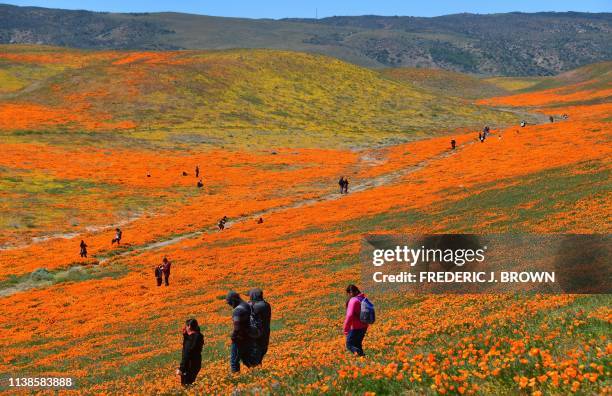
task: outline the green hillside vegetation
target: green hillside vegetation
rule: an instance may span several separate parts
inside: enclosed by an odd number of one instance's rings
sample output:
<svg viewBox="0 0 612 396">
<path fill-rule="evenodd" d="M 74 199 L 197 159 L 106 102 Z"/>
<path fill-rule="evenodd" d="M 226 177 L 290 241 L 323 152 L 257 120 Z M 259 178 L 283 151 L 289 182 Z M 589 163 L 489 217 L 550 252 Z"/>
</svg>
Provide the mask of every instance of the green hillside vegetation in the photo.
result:
<svg viewBox="0 0 612 396">
<path fill-rule="evenodd" d="M 196 49 L 267 48 L 324 54 L 367 67 L 415 67 L 436 68 L 487 75 L 526 76 L 554 75 L 587 64 L 612 59 L 611 32 L 612 14 L 567 12 L 513 13 L 478 15 L 466 13 L 429 18 L 402 16 L 343 16 L 315 19 L 285 19 L 281 20 L 214 17 L 170 12 L 118 14 L 0 5 L 0 43 L 17 43 L 58 45 L 77 48 L 151 50 Z"/>
<path fill-rule="evenodd" d="M 514 93 L 533 92 L 548 89 L 559 88 L 579 84 L 581 89 L 589 89 L 600 88 L 604 85 L 612 83 L 612 61 L 606 61 L 585 66 L 551 77 L 494 77 L 483 79 L 486 81 L 498 87 Z"/>
<path fill-rule="evenodd" d="M 406 82 L 438 95 L 468 99 L 477 99 L 496 96 L 500 96 L 506 94 L 507 90 L 493 83 L 471 75 L 439 69 L 405 68 L 391 68 L 380 71 L 383 75 L 398 81 Z"/>
<path fill-rule="evenodd" d="M 480 128 L 486 123 L 494 125 L 517 122 L 517 115 L 467 103 L 462 104 L 438 92 L 387 78 L 377 72 L 324 56 L 273 50 L 186 51 L 156 53 L 122 52 L 62 52 L 63 65 L 55 56 L 54 74 L 42 80 L 34 79 L 41 66 L 28 60 L 28 46 L 4 46 L 1 50 L 19 55 L 0 63 L 4 77 L 34 84 L 13 93 L 4 102 L 36 104 L 53 108 L 68 107 L 92 116 L 99 114 L 110 115 L 113 121 L 134 121 L 137 127 L 123 132 L 124 136 L 161 143 L 182 144 L 232 144 L 255 147 L 268 145 L 346 147 L 377 145 L 410 140 L 467 127 Z M 49 132 L 75 130 L 73 126 L 60 125 L 41 128 Z M 54 50 L 47 48 L 46 54 L 52 56 Z M 24 72 L 31 69 L 32 76 Z"/>
</svg>

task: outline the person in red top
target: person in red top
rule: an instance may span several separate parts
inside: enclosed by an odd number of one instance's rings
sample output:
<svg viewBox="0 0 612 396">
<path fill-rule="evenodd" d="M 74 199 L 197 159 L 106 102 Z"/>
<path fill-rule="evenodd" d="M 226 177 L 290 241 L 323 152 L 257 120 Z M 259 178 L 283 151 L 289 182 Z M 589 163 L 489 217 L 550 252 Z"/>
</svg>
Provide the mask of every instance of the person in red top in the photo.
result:
<svg viewBox="0 0 612 396">
<path fill-rule="evenodd" d="M 366 297 L 356 286 L 351 284 L 346 289 L 346 291 L 348 298 L 346 305 L 346 316 L 344 322 L 343 331 L 346 336 L 346 346 L 348 351 L 359 356 L 364 356 L 364 353 L 362 343 L 369 325 L 360 321 L 361 300 Z"/>
<path fill-rule="evenodd" d="M 164 277 L 165 286 L 169 286 L 169 279 L 171 266 L 171 262 L 165 257 L 163 259 L 162 270 Z"/>
</svg>

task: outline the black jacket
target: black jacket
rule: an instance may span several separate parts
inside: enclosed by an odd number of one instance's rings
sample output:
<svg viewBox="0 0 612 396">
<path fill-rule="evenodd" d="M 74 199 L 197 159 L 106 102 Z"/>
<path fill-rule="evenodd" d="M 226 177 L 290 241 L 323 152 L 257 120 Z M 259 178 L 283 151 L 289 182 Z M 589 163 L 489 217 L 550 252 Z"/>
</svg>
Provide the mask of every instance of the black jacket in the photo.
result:
<svg viewBox="0 0 612 396">
<path fill-rule="evenodd" d="M 190 362 L 201 362 L 201 354 L 204 342 L 203 336 L 199 331 L 190 335 L 186 334 L 183 335 L 183 340 L 182 357 L 180 365 L 180 370 L 184 373 L 188 367 Z"/>
</svg>

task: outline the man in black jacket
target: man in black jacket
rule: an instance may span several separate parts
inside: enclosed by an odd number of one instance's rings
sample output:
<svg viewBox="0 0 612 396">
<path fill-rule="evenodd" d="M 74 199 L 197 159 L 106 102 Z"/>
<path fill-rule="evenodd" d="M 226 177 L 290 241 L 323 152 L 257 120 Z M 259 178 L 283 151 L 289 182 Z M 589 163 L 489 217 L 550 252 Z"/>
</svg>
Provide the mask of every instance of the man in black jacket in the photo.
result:
<svg viewBox="0 0 612 396">
<path fill-rule="evenodd" d="M 232 341 L 230 359 L 230 368 L 233 373 L 238 373 L 240 370 L 240 361 L 246 366 L 251 367 L 255 365 L 255 360 L 254 356 L 255 352 L 254 346 L 249 334 L 250 326 L 250 320 L 251 308 L 240 296 L 237 292 L 231 291 L 227 293 L 226 301 L 233 309 L 232 315 L 233 329 L 231 336 Z"/>
<path fill-rule="evenodd" d="M 254 288 L 249 291 L 249 296 L 250 300 L 249 303 L 254 314 L 259 320 L 262 326 L 262 331 L 260 336 L 253 341 L 256 345 L 257 355 L 256 364 L 261 364 L 264 357 L 268 350 L 270 334 L 271 310 L 270 304 L 263 299 L 263 291 L 259 288 Z"/>
</svg>

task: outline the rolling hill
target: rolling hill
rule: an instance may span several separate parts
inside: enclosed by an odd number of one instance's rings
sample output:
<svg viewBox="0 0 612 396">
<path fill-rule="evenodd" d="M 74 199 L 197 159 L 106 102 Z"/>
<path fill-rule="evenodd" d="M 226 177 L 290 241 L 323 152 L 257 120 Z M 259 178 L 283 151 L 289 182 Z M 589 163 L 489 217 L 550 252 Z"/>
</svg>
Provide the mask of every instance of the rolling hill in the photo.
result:
<svg viewBox="0 0 612 396">
<path fill-rule="evenodd" d="M 388 68 L 382 70 L 381 74 L 395 80 L 405 82 L 414 85 L 430 92 L 434 92 L 442 97 L 451 97 L 469 99 L 476 99 L 503 95 L 508 92 L 506 89 L 487 80 L 483 79 L 467 74 L 439 69 L 411 68 Z"/>
<path fill-rule="evenodd" d="M 468 103 L 460 103 L 439 93 L 401 81 L 392 80 L 374 71 L 324 56 L 273 50 L 176 51 L 156 52 L 85 51 L 40 47 L 8 45 L 0 50 L 0 78 L 7 82 L 4 94 L 0 95 L 0 128 L 12 139 L 38 132 L 41 139 L 64 139 L 67 132 L 87 132 L 91 138 L 114 141 L 126 137 L 149 143 L 234 145 L 249 146 L 337 146 L 350 147 L 379 145 L 418 139 L 458 128 L 481 128 L 483 124 L 499 125 L 516 122 L 518 115 Z M 121 131 L 111 137 L 106 131 Z"/>
<path fill-rule="evenodd" d="M 551 75 L 587 64 L 612 59 L 611 28 L 612 14 L 566 13 L 515 13 L 484 15 L 460 14 L 432 18 L 369 16 L 341 17 L 314 19 L 255 20 L 251 19 L 215 17 L 175 13 L 152 13 L 130 14 L 102 13 L 0 5 L 0 43 L 20 43 L 57 45 L 81 48 L 112 49 L 135 49 L 144 50 L 258 48 L 266 48 L 318 53 L 328 55 L 367 67 L 433 67 L 480 74 L 520 76 L 529 75 Z"/>
<path fill-rule="evenodd" d="M 480 101 L 481 103 L 531 107 L 554 107 L 591 104 L 604 104 L 612 102 L 612 62 L 604 62 L 586 66 L 552 77 L 533 79 L 516 79 L 510 78 L 489 80 L 489 82 L 505 85 L 516 85 L 520 88 L 515 90 L 516 95 L 489 100 L 485 99 Z"/>
</svg>

